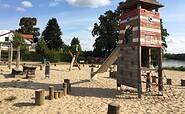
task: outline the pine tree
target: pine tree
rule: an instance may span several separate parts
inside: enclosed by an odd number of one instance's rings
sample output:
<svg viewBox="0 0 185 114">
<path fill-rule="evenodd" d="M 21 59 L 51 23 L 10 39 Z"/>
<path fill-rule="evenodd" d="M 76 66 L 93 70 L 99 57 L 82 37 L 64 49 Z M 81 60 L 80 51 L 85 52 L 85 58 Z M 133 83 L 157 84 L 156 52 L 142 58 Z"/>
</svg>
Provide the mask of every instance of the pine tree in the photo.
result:
<svg viewBox="0 0 185 114">
<path fill-rule="evenodd" d="M 42 36 L 43 36 L 47 46 L 50 50 L 57 50 L 57 51 L 61 49 L 63 45 L 64 46 L 65 45 L 61 38 L 62 33 L 60 28 L 57 22 L 57 19 L 55 18 L 53 18 L 49 20 L 45 29 L 42 34 Z"/>
</svg>

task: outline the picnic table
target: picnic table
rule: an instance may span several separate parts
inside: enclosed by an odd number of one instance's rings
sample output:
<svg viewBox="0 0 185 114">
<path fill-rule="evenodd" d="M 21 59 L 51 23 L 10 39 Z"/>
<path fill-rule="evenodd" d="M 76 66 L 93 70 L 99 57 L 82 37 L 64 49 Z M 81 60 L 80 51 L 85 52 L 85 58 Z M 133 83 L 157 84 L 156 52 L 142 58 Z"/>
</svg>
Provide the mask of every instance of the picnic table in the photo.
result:
<svg viewBox="0 0 185 114">
<path fill-rule="evenodd" d="M 35 71 L 37 67 L 35 66 L 27 65 L 23 65 L 23 74 L 26 74 L 26 78 L 30 78 L 35 77 Z"/>
</svg>

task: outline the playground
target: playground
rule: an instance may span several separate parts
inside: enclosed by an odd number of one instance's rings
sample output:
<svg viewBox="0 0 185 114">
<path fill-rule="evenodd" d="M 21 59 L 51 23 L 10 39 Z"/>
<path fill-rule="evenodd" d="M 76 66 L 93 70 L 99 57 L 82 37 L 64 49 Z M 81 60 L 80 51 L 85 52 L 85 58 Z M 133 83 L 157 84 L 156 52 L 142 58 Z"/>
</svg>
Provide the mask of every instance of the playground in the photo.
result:
<svg viewBox="0 0 185 114">
<path fill-rule="evenodd" d="M 184 108 L 185 100 L 185 87 L 181 85 L 181 80 L 185 74 L 185 72 L 173 71 L 165 71 L 167 78 L 172 78 L 172 83 L 171 87 L 176 96 L 172 96 L 171 91 L 168 84 L 166 86 L 166 80 L 164 80 L 164 88 L 169 92 L 167 97 L 167 92 L 164 92 L 164 96 L 156 96 L 146 93 L 144 88 L 143 91 L 142 98 L 138 100 L 137 93 L 137 89 L 134 89 L 124 86 L 121 87 L 125 90 L 117 91 L 116 84 L 116 78 L 109 78 L 109 71 L 102 73 L 97 74 L 91 81 L 90 77 L 91 69 L 87 63 L 83 68 L 81 64 L 81 70 L 74 66 L 70 72 L 69 69 L 70 64 L 62 63 L 60 64 L 51 64 L 50 69 L 50 79 L 45 78 L 45 66 L 42 71 L 38 66 L 36 70 L 35 78 L 27 78 L 29 79 L 21 78 L 15 78 L 10 76 L 11 70 L 7 68 L 7 66 L 2 65 L 1 68 L 2 69 L 0 77 L 0 113 L 10 113 L 12 114 L 17 113 L 21 114 L 26 113 L 38 113 L 45 114 L 43 113 L 62 114 L 107 114 L 108 104 L 112 102 L 116 102 L 121 106 L 120 110 L 120 114 L 129 113 L 164 113 L 162 112 L 171 113 L 185 113 L 185 106 Z M 55 89 L 61 89 L 62 85 L 64 79 L 70 79 L 71 85 L 71 93 L 59 99 L 49 100 L 47 97 L 49 94 L 49 86 L 54 86 Z M 35 106 L 35 90 L 44 88 L 46 98 L 44 105 L 40 106 Z M 94 71 L 96 71 L 100 68 L 94 68 Z M 147 85 L 143 84 L 142 86 L 143 88 Z M 34 64 L 32 63 L 25 63 L 28 64 Z M 20 70 L 22 67 L 20 64 Z M 13 97 L 15 99 L 9 99 Z M 13 68 L 16 66 L 12 66 Z"/>
</svg>

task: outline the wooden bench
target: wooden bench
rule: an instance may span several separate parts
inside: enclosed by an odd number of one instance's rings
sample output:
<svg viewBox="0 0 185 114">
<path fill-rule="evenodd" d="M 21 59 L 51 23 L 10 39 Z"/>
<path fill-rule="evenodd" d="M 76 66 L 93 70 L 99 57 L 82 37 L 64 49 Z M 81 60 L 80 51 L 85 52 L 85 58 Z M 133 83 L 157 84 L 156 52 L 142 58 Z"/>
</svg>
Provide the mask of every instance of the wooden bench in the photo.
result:
<svg viewBox="0 0 185 114">
<path fill-rule="evenodd" d="M 16 69 L 12 69 L 12 73 L 11 74 L 16 78 L 20 78 L 23 73 L 21 70 Z"/>
</svg>

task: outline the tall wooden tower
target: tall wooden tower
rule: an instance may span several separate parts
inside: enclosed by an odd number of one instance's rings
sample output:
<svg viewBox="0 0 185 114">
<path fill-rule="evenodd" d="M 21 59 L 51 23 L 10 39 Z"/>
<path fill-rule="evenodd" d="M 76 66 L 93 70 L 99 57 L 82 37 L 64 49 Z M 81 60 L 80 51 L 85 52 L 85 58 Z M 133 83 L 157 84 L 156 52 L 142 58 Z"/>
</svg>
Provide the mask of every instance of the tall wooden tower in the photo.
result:
<svg viewBox="0 0 185 114">
<path fill-rule="evenodd" d="M 138 92 L 138 97 L 141 98 L 142 89 L 141 78 L 141 73 L 144 68 L 141 65 L 141 48 L 145 47 L 146 51 L 146 66 L 145 70 L 147 71 L 151 71 L 150 66 L 151 65 L 150 50 L 152 48 L 157 48 L 158 52 L 158 69 L 157 67 L 158 75 L 158 86 L 159 91 L 163 91 L 162 72 L 162 58 L 161 60 L 162 52 L 161 53 L 162 46 L 161 33 L 160 18 L 160 14 L 158 11 L 159 8 L 164 6 L 155 0 L 125 0 L 127 1 L 121 3 L 119 7 L 119 8 L 122 12 L 120 26 L 119 45 L 120 51 L 119 49 L 119 54 L 117 62 L 118 63 L 117 82 L 117 86 L 120 87 L 121 85 L 125 85 L 130 87 L 137 88 Z"/>
</svg>

